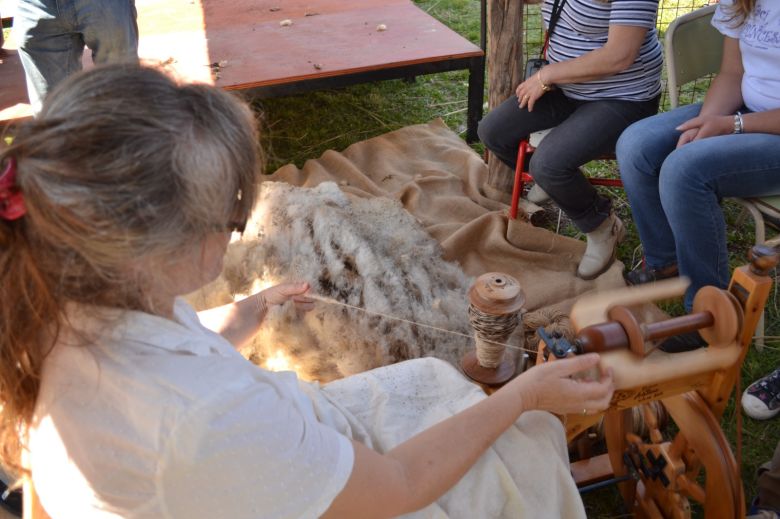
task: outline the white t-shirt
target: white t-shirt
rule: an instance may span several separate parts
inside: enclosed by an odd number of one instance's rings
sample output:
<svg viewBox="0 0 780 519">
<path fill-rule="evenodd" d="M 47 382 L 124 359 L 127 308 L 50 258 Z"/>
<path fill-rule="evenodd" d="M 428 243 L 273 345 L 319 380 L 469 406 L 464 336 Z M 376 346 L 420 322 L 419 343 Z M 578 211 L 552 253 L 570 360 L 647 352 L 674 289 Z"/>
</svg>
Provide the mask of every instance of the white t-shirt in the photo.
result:
<svg viewBox="0 0 780 519">
<path fill-rule="evenodd" d="M 45 362 L 35 421 L 31 434 L 31 458 L 34 484 L 45 509 L 55 518 L 135 517 L 142 518 L 282 518 L 317 517 L 324 512 L 347 483 L 355 457 L 348 437 L 319 422 L 311 399 L 301 390 L 295 373 L 268 373 L 245 360 L 226 340 L 201 326 L 194 311 L 184 301 L 176 301 L 174 321 L 138 312 L 115 312 L 116 322 L 99 321 L 77 310 L 71 319 L 88 330 L 108 329 L 93 346 L 76 346 L 72 334 L 64 334 Z"/>
<path fill-rule="evenodd" d="M 735 28 L 730 8 L 733 4 L 733 0 L 721 0 L 715 12 L 712 23 L 725 36 L 738 39 L 741 53 L 744 72 L 741 86 L 744 103 L 751 111 L 766 111 L 780 108 L 780 3 L 776 0 L 757 0 L 754 9 L 743 23 Z"/>
</svg>

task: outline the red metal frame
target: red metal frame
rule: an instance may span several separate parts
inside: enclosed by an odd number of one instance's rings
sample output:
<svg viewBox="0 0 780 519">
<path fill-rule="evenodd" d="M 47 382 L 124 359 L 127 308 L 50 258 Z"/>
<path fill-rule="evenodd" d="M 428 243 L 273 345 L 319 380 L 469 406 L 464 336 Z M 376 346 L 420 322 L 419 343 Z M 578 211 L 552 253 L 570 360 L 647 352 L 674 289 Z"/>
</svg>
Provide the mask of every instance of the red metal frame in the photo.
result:
<svg viewBox="0 0 780 519">
<path fill-rule="evenodd" d="M 528 171 L 523 171 L 523 167 L 527 155 L 534 152 L 535 148 L 529 144 L 528 140 L 522 140 L 518 146 L 518 150 L 513 190 L 509 216 L 512 219 L 517 219 L 519 203 L 519 199 L 522 193 L 525 183 L 533 181 L 533 178 Z M 594 177 L 590 177 L 586 179 L 593 185 L 622 188 L 624 183 L 619 179 L 610 179 Z M 615 157 L 604 157 L 604 159 L 611 159 Z"/>
</svg>

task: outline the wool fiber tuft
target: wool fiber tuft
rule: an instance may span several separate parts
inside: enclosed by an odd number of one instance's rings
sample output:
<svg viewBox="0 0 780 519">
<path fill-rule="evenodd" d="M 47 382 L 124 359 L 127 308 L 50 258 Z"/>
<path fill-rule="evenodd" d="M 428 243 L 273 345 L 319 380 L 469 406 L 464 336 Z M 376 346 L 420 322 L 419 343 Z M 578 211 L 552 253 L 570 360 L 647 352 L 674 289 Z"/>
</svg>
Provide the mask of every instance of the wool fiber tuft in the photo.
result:
<svg viewBox="0 0 780 519">
<path fill-rule="evenodd" d="M 223 273 L 219 279 L 188 299 L 197 306 L 204 307 L 243 297 L 259 289 L 284 281 L 308 281 L 312 293 L 368 310 L 470 335 L 467 292 L 472 282 L 456 263 L 443 260 L 441 247 L 396 200 L 381 197 L 351 199 L 332 182 L 324 182 L 313 188 L 299 188 L 285 183 L 263 182 L 257 204 L 243 236 L 229 246 Z M 302 378 L 327 381 L 407 359 L 429 356 L 441 358 L 457 366 L 462 355 L 474 346 L 473 340 L 318 301 L 312 311 L 299 315 L 291 303 L 272 309 L 261 332 L 243 353 L 255 362 L 273 369 L 294 369 Z"/>
</svg>

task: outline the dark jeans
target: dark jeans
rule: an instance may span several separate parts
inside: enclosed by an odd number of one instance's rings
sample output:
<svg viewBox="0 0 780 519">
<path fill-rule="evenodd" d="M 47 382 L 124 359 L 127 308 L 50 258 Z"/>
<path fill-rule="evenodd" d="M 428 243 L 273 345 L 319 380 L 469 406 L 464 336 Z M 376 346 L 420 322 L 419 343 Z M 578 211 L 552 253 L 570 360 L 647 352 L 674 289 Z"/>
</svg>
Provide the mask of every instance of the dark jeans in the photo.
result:
<svg viewBox="0 0 780 519">
<path fill-rule="evenodd" d="M 516 96 L 512 96 L 489 113 L 479 124 L 478 133 L 485 146 L 510 168 L 515 169 L 519 142 L 534 132 L 555 127 L 544 139 L 531 157 L 529 171 L 536 182 L 583 232 L 592 232 L 608 217 L 611 207 L 611 200 L 600 195 L 578 168 L 588 162 L 613 151 L 621 132 L 633 122 L 657 113 L 659 97 L 649 101 L 633 101 L 611 100 L 584 101 L 567 98 L 560 90 L 553 90 L 538 100 L 532 112 L 519 108 Z"/>
</svg>

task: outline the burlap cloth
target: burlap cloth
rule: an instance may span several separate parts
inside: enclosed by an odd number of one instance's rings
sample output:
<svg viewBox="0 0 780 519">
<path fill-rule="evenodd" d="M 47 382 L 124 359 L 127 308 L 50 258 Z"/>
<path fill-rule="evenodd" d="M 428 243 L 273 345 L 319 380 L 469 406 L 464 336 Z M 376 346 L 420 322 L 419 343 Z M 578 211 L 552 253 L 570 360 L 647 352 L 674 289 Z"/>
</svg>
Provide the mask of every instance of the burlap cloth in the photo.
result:
<svg viewBox="0 0 780 519">
<path fill-rule="evenodd" d="M 527 297 L 526 306 L 527 311 L 548 310 L 552 313 L 567 312 L 577 297 L 585 292 L 623 286 L 622 265 L 619 261 L 595 281 L 585 281 L 575 276 L 577 265 L 585 249 L 585 243 L 532 225 L 524 220 L 508 220 L 507 206 L 485 197 L 480 188 L 487 177 L 487 167 L 482 158 L 439 119 L 430 123 L 410 126 L 352 145 L 342 152 L 326 151 L 320 158 L 309 160 L 300 169 L 293 165 L 284 166 L 267 178 L 299 186 L 313 187 L 324 181 L 336 181 L 343 191 L 354 197 L 389 197 L 397 199 L 442 246 L 447 260 L 457 261 L 469 276 L 495 271 L 508 273 L 518 279 Z"/>
</svg>

